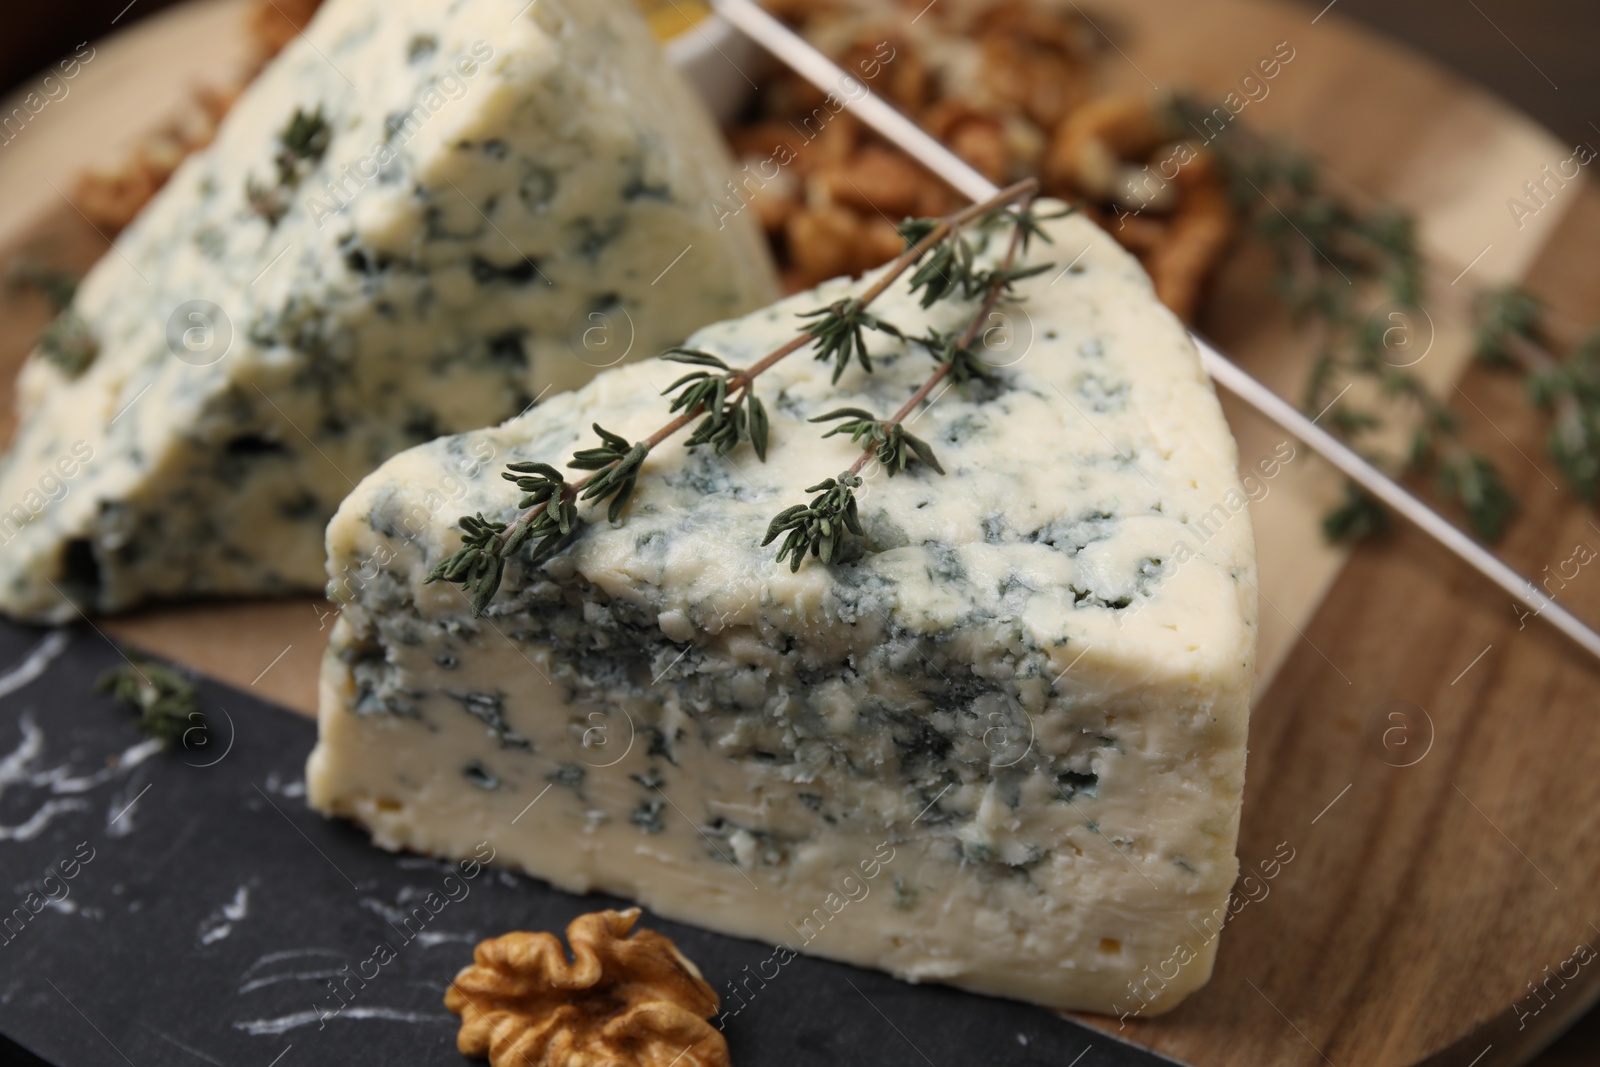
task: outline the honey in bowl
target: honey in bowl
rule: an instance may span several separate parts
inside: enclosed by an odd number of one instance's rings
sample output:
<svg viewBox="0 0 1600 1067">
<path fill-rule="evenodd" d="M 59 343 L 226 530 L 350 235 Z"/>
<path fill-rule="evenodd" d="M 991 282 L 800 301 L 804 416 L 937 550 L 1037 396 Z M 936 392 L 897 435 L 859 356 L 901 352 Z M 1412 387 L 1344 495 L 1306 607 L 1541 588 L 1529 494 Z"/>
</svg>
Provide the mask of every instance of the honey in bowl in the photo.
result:
<svg viewBox="0 0 1600 1067">
<path fill-rule="evenodd" d="M 710 15 L 710 6 L 703 0 L 637 0 L 639 8 L 644 12 L 658 40 L 665 41 L 672 39 Z"/>
</svg>

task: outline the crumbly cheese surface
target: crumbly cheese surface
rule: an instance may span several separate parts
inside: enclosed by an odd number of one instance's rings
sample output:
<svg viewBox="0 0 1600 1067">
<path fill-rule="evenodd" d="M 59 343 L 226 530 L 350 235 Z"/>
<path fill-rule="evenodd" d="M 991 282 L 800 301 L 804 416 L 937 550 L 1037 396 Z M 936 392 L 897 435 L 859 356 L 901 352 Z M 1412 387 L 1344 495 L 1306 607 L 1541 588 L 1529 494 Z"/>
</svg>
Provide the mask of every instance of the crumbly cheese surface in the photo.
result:
<svg viewBox="0 0 1600 1067">
<path fill-rule="evenodd" d="M 460 543 L 454 520 L 464 512 L 511 519 L 518 494 L 499 475 L 505 460 L 559 462 L 592 442 L 592 421 L 636 440 L 666 421 L 661 389 L 684 369 L 660 362 L 617 369 L 502 426 L 425 444 L 385 463 L 344 504 L 329 529 L 331 591 L 344 603 L 325 664 L 318 745 L 307 770 L 312 805 L 365 823 L 381 846 L 460 856 L 487 838 L 501 857 L 566 890 L 615 892 L 669 916 L 802 951 L 1064 1009 L 1164 1011 L 1209 977 L 1215 937 L 1173 967 L 1174 949 L 1219 928 L 1233 878 L 1257 615 L 1249 515 L 1218 505 L 1240 497 L 1234 445 L 1192 344 L 1133 260 L 1090 223 L 1069 217 L 1029 257 L 1074 264 L 1021 283 L 1026 300 L 997 319 L 994 383 L 951 387 L 915 418 L 948 473 L 869 474 L 860 499 L 865 538 L 839 562 L 790 569 L 759 544 L 772 516 L 851 463 L 859 449 L 804 420 L 848 403 L 888 416 L 934 368 L 924 347 L 871 334 L 875 374 L 853 365 L 839 383 L 803 349 L 757 381 L 773 420 L 770 459 L 665 446 L 651 453 L 621 524 L 598 523 L 536 574 L 514 562 L 486 618 L 473 620 L 460 588 L 424 579 Z M 745 367 L 795 333 L 799 314 L 860 289 L 840 280 L 747 317 L 701 330 L 690 342 Z M 918 306 L 899 283 L 873 310 L 913 335 L 956 328 L 971 305 Z"/>
<path fill-rule="evenodd" d="M 37 354 L 22 373 L 22 428 L 0 476 L 0 608 L 16 616 L 57 621 L 74 615 L 69 599 L 90 610 L 115 611 L 149 598 L 313 590 L 322 585 L 324 527 L 341 499 L 382 460 L 423 440 L 508 419 L 546 392 L 581 384 L 605 365 L 653 354 L 704 324 L 761 306 L 777 292 L 765 247 L 748 216 L 718 220 L 710 205 L 731 169 L 720 139 L 697 100 L 663 61 L 641 15 L 628 0 L 402 0 L 334 0 L 239 100 L 212 147 L 190 159 L 82 284 L 74 309 L 100 344 L 97 357 L 78 377 Z M 296 116 L 319 114 L 327 126 L 326 148 L 286 188 L 279 185 L 280 136 Z M 281 218 L 252 210 L 250 188 L 280 190 Z"/>
</svg>

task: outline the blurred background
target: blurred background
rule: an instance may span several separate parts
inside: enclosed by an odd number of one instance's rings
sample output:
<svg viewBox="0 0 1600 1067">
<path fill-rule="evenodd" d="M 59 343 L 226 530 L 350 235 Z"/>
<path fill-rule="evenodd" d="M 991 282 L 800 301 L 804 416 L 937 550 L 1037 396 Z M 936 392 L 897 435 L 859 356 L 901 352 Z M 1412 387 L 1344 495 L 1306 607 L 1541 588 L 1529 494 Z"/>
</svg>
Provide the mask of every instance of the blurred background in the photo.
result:
<svg viewBox="0 0 1600 1067">
<path fill-rule="evenodd" d="M 1418 49 L 1488 88 L 1530 114 L 1566 142 L 1597 135 L 1593 123 L 1600 122 L 1600 66 L 1594 52 L 1600 41 L 1600 5 L 1591 0 L 1378 0 L 1315 0 L 1300 5 L 1317 12 L 1326 7 Z M 172 5 L 172 0 L 82 0 L 78 3 L 13 5 L 7 16 L 7 32 L 0 40 L 0 91 L 7 91 L 84 40 L 98 36 Z"/>
<path fill-rule="evenodd" d="M 1307 10 L 1308 19 L 1329 12 L 1361 24 L 1419 51 L 1519 108 L 1567 144 L 1600 144 L 1600 64 L 1594 57 L 1600 41 L 1600 3 L 1591 0 L 1363 0 L 1287 0 Z M 7 93 L 85 40 L 97 40 L 172 5 L 174 0 L 80 0 L 74 4 L 9 5 L 6 32 L 0 36 L 0 93 Z M 1600 1010 L 1589 1014 L 1535 1062 L 1542 1067 L 1573 1067 L 1600 1064 Z"/>
</svg>

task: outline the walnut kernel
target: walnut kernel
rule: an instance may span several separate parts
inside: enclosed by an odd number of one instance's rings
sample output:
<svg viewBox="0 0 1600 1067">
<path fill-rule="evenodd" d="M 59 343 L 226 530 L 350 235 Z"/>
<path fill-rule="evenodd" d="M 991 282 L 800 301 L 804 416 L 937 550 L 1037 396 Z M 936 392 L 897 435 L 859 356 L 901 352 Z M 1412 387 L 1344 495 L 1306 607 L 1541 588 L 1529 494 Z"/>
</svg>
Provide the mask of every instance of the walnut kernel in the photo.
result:
<svg viewBox="0 0 1600 1067">
<path fill-rule="evenodd" d="M 718 1011 L 719 999 L 695 966 L 664 935 L 645 929 L 629 936 L 641 912 L 635 908 L 622 912 L 606 911 L 579 916 L 566 928 L 572 961 L 556 936 L 548 933 L 515 932 L 481 942 L 474 951 L 474 963 L 459 972 L 445 995 L 445 1007 L 463 1016 L 457 1046 L 464 1055 L 488 1058 L 493 1067 L 729 1067 L 729 1056 L 724 1036 L 706 1021 Z"/>
</svg>

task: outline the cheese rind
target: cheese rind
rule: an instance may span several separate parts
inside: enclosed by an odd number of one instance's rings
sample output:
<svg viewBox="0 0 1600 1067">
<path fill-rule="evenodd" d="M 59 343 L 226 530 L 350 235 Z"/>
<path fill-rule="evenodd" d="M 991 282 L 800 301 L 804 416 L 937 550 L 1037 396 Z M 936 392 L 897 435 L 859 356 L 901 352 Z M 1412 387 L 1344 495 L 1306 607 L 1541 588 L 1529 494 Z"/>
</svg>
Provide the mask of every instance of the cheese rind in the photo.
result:
<svg viewBox="0 0 1600 1067">
<path fill-rule="evenodd" d="M 773 422 L 769 461 L 667 445 L 650 454 L 621 524 L 598 523 L 537 573 L 514 562 L 486 618 L 473 620 L 461 589 L 425 579 L 459 543 L 458 513 L 511 518 L 516 495 L 498 476 L 506 460 L 558 462 L 591 442 L 593 421 L 637 441 L 663 422 L 662 390 L 683 368 L 659 363 L 621 368 L 500 427 L 438 441 L 393 458 L 348 498 L 329 529 L 331 590 L 344 604 L 323 669 L 319 743 L 307 768 L 312 806 L 365 823 L 381 846 L 456 856 L 489 839 L 501 858 L 566 890 L 618 893 L 673 918 L 871 967 L 1062 1008 L 1161 1012 L 1209 977 L 1214 935 L 1156 983 L 1145 974 L 1219 926 L 1232 883 L 1255 635 L 1254 558 L 1247 514 L 1215 522 L 1215 505 L 1239 493 L 1234 446 L 1191 341 L 1154 298 L 1138 265 L 1089 222 L 1067 218 L 1029 256 L 1074 262 L 1021 284 L 1026 301 L 1001 315 L 1014 345 L 990 352 L 996 381 L 951 388 L 915 418 L 948 474 L 917 465 L 895 479 L 869 474 L 859 507 L 866 535 L 840 562 L 790 569 L 759 544 L 771 516 L 853 461 L 858 449 L 804 420 L 848 403 L 888 415 L 933 369 L 924 347 L 871 334 L 875 374 L 853 366 L 838 383 L 802 350 L 757 381 Z M 794 333 L 801 313 L 856 292 L 865 284 L 837 281 L 743 319 L 703 329 L 689 343 L 745 367 Z M 873 310 L 912 336 L 956 328 L 971 305 L 920 309 L 901 281 Z M 431 506 L 427 489 L 451 478 L 466 485 L 454 512 Z"/>
<path fill-rule="evenodd" d="M 718 219 L 711 205 L 732 167 L 703 106 L 665 63 L 640 14 L 628 0 L 465 0 L 450 4 L 333 0 L 239 100 L 210 148 L 191 158 L 83 282 L 73 309 L 99 342 L 99 354 L 81 374 L 36 353 L 21 376 L 21 431 L 0 473 L 0 610 L 20 617 L 59 622 L 84 609 L 115 612 L 149 598 L 312 591 L 323 584 L 323 529 L 345 493 L 387 456 L 437 435 L 501 422 L 550 390 L 572 387 L 619 360 L 650 355 L 703 324 L 762 305 L 777 292 L 768 253 L 750 218 Z M 326 146 L 287 152 L 283 137 L 297 117 L 324 121 Z"/>
</svg>

